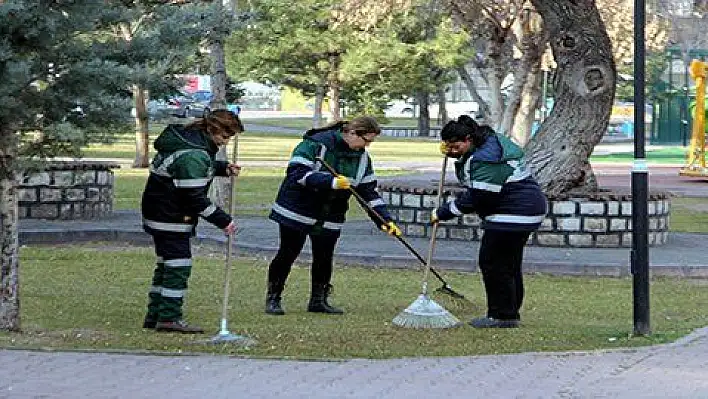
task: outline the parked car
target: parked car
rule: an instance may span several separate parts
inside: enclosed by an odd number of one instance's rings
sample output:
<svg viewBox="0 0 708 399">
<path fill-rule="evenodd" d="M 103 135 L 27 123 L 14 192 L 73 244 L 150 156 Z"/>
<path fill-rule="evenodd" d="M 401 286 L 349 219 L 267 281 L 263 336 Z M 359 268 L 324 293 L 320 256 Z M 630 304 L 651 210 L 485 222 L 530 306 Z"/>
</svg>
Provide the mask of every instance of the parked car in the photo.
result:
<svg viewBox="0 0 708 399">
<path fill-rule="evenodd" d="M 199 90 L 189 95 L 194 101 L 187 106 L 186 116 L 191 117 L 203 117 L 211 112 L 210 105 L 213 96 L 212 92 L 205 90 Z M 240 105 L 232 103 L 227 103 L 227 109 L 239 115 L 241 109 Z"/>
<path fill-rule="evenodd" d="M 186 106 L 185 113 L 185 117 L 196 117 L 200 118 L 205 116 L 209 114 L 210 110 L 210 103 L 213 95 L 210 91 L 204 90 L 198 90 L 190 95 L 192 102 Z"/>
<path fill-rule="evenodd" d="M 384 111 L 387 117 L 414 117 L 414 105 L 408 102 L 401 100 L 396 100 L 391 103 Z"/>
<path fill-rule="evenodd" d="M 173 96 L 165 98 L 160 98 L 149 100 L 147 104 L 147 110 L 149 118 L 158 120 L 175 116 L 178 117 L 185 117 L 190 116 L 190 111 L 193 107 L 192 104 L 196 101 L 190 96 L 182 94 L 178 94 Z M 135 110 L 134 107 L 131 111 L 131 116 L 135 118 Z"/>
</svg>

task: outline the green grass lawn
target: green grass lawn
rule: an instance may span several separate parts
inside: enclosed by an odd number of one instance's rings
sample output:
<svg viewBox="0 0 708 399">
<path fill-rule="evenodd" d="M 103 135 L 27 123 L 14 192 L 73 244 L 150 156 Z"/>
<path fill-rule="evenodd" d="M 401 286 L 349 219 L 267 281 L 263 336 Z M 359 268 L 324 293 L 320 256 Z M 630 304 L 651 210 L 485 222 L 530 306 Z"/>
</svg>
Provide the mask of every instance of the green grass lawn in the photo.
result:
<svg viewBox="0 0 708 399">
<path fill-rule="evenodd" d="M 303 131 L 310 129 L 313 121 L 311 117 L 281 118 L 245 118 L 244 116 L 243 121 L 249 124 L 278 127 L 293 128 L 299 129 Z M 380 123 L 384 126 L 407 127 L 416 127 L 418 122 L 416 118 L 386 118 L 388 119 Z"/>
<path fill-rule="evenodd" d="M 141 329 L 154 256 L 151 249 L 127 247 L 112 242 L 109 246 L 25 247 L 21 248 L 22 333 L 0 333 L 0 346 L 7 348 L 39 348 L 189 352 L 198 351 L 270 357 L 319 358 L 389 358 L 415 356 L 455 356 L 540 351 L 558 351 L 639 346 L 672 341 L 707 323 L 708 293 L 703 280 L 655 278 L 651 284 L 652 336 L 632 338 L 632 282 L 630 278 L 552 277 L 541 275 L 528 276 L 526 300 L 522 310 L 523 328 L 507 330 L 477 330 L 467 326 L 449 330 L 409 330 L 392 326 L 391 319 L 415 299 L 419 291 L 420 273 L 415 271 L 356 268 L 337 268 L 334 274 L 332 303 L 345 309 L 343 317 L 312 314 L 305 312 L 309 286 L 309 270 L 305 267 L 295 267 L 284 294 L 285 316 L 275 317 L 263 314 L 266 267 L 264 260 L 241 258 L 234 262 L 229 317 L 231 331 L 255 338 L 259 344 L 248 350 L 232 347 L 191 345 L 195 337 L 177 334 L 163 334 Z M 200 248 L 195 262 L 185 309 L 187 319 L 208 328 L 206 338 L 217 332 L 220 315 L 224 261 L 222 253 Z M 436 293 L 433 298 L 464 321 L 483 313 L 485 307 L 483 289 L 478 274 L 449 273 L 445 276 L 454 287 L 470 298 L 472 302 L 462 302 Z"/>
<path fill-rule="evenodd" d="M 281 135 L 270 133 L 248 132 L 239 137 L 239 161 L 287 161 L 290 157 L 292 150 L 303 139 L 297 135 Z M 370 146 L 369 150 L 375 161 L 416 159 L 417 160 L 441 160 L 437 142 L 430 139 L 406 139 L 381 137 Z M 94 144 L 84 149 L 84 157 L 91 158 L 114 158 L 132 160 L 135 156 L 135 145 L 133 136 L 122 136 L 111 144 Z M 150 147 L 150 156 L 154 155 L 154 149 Z M 155 138 L 151 136 L 151 140 Z"/>
<path fill-rule="evenodd" d="M 670 231 L 679 232 L 708 233 L 708 198 L 692 198 L 679 197 L 670 199 L 672 206 L 670 220 Z"/>
<path fill-rule="evenodd" d="M 284 175 L 283 167 L 245 167 L 237 182 L 236 198 L 238 214 L 245 215 L 266 215 Z M 291 151 L 301 140 L 300 136 L 266 133 L 248 132 L 239 137 L 239 160 L 243 162 L 279 162 L 284 165 L 290 157 Z M 374 162 L 417 160 L 440 161 L 437 142 L 429 139 L 406 139 L 382 137 L 369 147 Z M 708 233 L 708 199 L 694 199 L 677 197 L 672 199 L 671 231 Z M 115 209 L 138 209 L 148 170 L 123 167 L 116 170 Z M 117 158 L 130 160 L 134 158 L 134 136 L 126 134 L 119 137 L 115 143 L 94 145 L 86 149 L 86 156 Z M 647 159 L 651 162 L 682 164 L 684 157 L 684 149 L 680 147 L 670 147 L 647 152 Z M 594 156 L 590 160 L 608 162 L 630 162 L 633 156 L 630 152 L 604 156 Z M 352 201 L 349 219 L 358 219 L 366 217 L 356 204 Z M 386 171 L 378 168 L 377 174 L 381 176 L 405 173 L 407 171 Z M 153 124 L 153 137 L 165 126 Z M 280 123 L 289 119 L 278 119 L 271 123 Z"/>
<path fill-rule="evenodd" d="M 647 162 L 652 163 L 672 164 L 681 165 L 686 162 L 686 148 L 677 146 L 678 147 L 669 147 L 646 151 L 646 158 Z M 605 155 L 593 155 L 589 160 L 599 162 L 606 162 L 629 163 L 634 159 L 634 155 L 633 151 L 629 151 Z"/>
<path fill-rule="evenodd" d="M 285 167 L 249 167 L 243 169 L 236 181 L 235 197 L 237 216 L 266 216 L 269 212 L 271 206 L 276 197 L 277 191 L 285 173 Z M 139 210 L 142 193 L 149 173 L 148 169 L 122 168 L 114 171 L 115 175 L 114 196 L 114 209 L 121 210 Z M 368 218 L 354 198 L 350 199 L 350 211 L 347 216 L 351 220 L 358 220 Z M 391 176 L 406 173 L 405 171 L 382 170 L 376 173 L 380 176 Z"/>
</svg>

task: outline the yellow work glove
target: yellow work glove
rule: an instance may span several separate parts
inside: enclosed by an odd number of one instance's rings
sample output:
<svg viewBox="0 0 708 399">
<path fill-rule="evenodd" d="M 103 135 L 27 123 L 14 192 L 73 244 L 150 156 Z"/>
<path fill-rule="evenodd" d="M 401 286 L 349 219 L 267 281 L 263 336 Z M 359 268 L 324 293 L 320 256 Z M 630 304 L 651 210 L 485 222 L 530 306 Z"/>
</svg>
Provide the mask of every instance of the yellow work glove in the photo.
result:
<svg viewBox="0 0 708 399">
<path fill-rule="evenodd" d="M 440 146 L 440 150 L 441 154 L 446 155 L 447 155 L 449 149 L 447 144 L 445 141 L 441 141 Z"/>
<path fill-rule="evenodd" d="M 435 224 L 439 222 L 440 221 L 437 215 L 437 212 L 438 208 L 436 207 L 431 211 L 430 220 L 431 224 Z"/>
<path fill-rule="evenodd" d="M 333 178 L 332 183 L 332 188 L 336 190 L 346 190 L 350 188 L 351 184 L 348 178 L 344 176 L 338 175 Z"/>
<path fill-rule="evenodd" d="M 399 237 L 402 235 L 402 231 L 400 229 L 394 222 L 390 221 L 385 224 L 381 225 L 381 230 L 393 236 Z"/>
</svg>

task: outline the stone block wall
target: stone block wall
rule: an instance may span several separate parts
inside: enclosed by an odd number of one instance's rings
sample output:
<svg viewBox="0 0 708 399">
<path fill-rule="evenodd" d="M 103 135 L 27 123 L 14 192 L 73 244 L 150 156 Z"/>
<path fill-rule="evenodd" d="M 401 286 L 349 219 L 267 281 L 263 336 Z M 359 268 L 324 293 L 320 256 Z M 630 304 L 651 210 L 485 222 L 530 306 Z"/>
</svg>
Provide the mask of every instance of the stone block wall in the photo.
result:
<svg viewBox="0 0 708 399">
<path fill-rule="evenodd" d="M 389 137 L 419 137 L 420 135 L 417 127 L 403 127 L 387 126 L 382 128 L 382 135 Z M 430 138 L 439 137 L 441 129 L 440 127 L 430 127 Z"/>
<path fill-rule="evenodd" d="M 118 164 L 104 162 L 68 161 L 46 163 L 37 169 L 27 170 L 22 173 L 18 189 L 19 213 L 19 218 L 46 219 L 95 219 L 111 215 L 113 207 L 114 189 L 114 174 L 112 169 L 119 168 Z"/>
<path fill-rule="evenodd" d="M 541 226 L 530 238 L 530 245 L 558 247 L 632 247 L 632 200 L 630 195 L 621 193 L 601 192 L 590 196 L 553 198 L 549 198 L 549 211 Z M 431 210 L 437 205 L 437 188 L 424 187 L 393 182 L 379 184 L 379 193 L 388 204 L 393 218 L 407 236 L 422 237 L 429 237 L 432 229 L 429 223 Z M 649 244 L 654 246 L 666 243 L 669 227 L 670 205 L 670 194 L 662 193 L 650 193 L 648 205 L 649 227 Z M 438 238 L 456 240 L 479 240 L 483 232 L 480 227 L 481 221 L 477 215 L 472 214 L 440 223 L 437 233 Z M 462 189 L 457 187 L 446 187 L 443 197 L 445 203 Z"/>
</svg>

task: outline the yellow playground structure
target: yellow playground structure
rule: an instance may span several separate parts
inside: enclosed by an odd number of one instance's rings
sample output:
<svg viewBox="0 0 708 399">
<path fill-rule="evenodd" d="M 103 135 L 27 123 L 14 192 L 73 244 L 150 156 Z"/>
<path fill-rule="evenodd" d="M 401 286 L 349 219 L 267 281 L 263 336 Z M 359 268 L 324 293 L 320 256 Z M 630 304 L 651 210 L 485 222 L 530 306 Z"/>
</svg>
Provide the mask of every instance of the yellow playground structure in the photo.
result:
<svg viewBox="0 0 708 399">
<path fill-rule="evenodd" d="M 708 67 L 708 63 L 697 60 L 693 60 L 689 68 L 689 73 L 696 83 L 696 90 L 695 107 L 693 115 L 692 131 L 690 145 L 687 155 L 687 160 L 686 165 L 678 171 L 680 176 L 708 177 L 708 169 L 706 166 L 706 119 L 705 115 L 706 109 L 705 98 L 706 78 Z"/>
</svg>

